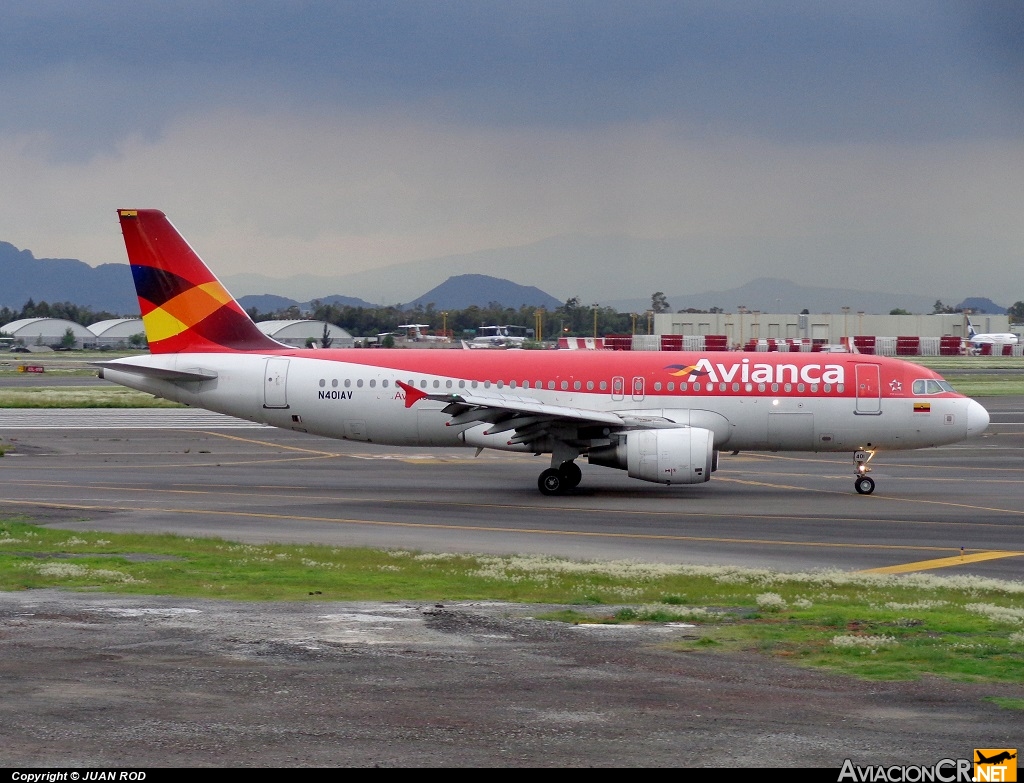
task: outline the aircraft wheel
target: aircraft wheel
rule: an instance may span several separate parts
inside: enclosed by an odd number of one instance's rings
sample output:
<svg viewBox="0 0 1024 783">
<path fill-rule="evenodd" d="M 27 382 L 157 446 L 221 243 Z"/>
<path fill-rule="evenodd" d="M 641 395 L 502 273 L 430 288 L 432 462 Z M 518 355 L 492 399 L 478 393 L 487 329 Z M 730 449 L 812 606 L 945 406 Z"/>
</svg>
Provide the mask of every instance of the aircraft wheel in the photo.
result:
<svg viewBox="0 0 1024 783">
<path fill-rule="evenodd" d="M 568 487 L 568 482 L 563 473 L 554 468 L 550 468 L 543 471 L 540 475 L 538 481 L 538 486 L 541 493 L 545 495 L 557 495 L 563 493 Z"/>
<path fill-rule="evenodd" d="M 576 463 L 570 461 L 562 464 L 558 469 L 564 478 L 566 490 L 575 488 L 579 485 L 582 479 L 582 471 Z"/>
<path fill-rule="evenodd" d="M 872 494 L 875 488 L 875 484 L 874 480 L 866 476 L 856 478 L 855 483 L 855 488 L 857 493 L 865 495 Z"/>
</svg>

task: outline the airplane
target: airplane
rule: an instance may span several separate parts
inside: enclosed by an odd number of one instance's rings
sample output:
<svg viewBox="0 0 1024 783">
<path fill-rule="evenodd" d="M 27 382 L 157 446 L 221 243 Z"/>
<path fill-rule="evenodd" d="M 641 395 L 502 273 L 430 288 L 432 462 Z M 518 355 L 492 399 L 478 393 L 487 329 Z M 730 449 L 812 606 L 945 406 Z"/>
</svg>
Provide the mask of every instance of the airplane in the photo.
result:
<svg viewBox="0 0 1024 783">
<path fill-rule="evenodd" d="M 435 335 L 427 334 L 424 330 L 429 328 L 430 324 L 399 324 L 396 328 L 405 330 L 404 335 L 406 340 L 414 342 L 451 342 L 450 338 L 442 335 Z"/>
<path fill-rule="evenodd" d="M 583 474 L 575 460 L 585 455 L 590 464 L 625 470 L 630 477 L 667 486 L 710 481 L 721 450 L 847 452 L 853 455 L 856 492 L 867 495 L 876 489 L 867 464 L 877 451 L 933 447 L 980 435 L 990 423 L 984 406 L 958 393 L 933 370 L 889 357 L 850 354 L 703 352 L 518 351 L 307 349 L 285 346 L 263 334 L 160 210 L 122 208 L 118 213 L 151 354 L 97 362 L 102 378 L 158 396 L 255 422 L 333 438 L 398 446 L 465 447 L 550 455 L 550 466 L 539 473 L 538 488 L 545 495 L 562 495 L 579 485 Z"/>
<path fill-rule="evenodd" d="M 975 750 L 976 754 L 979 757 L 975 763 L 980 764 L 991 764 L 996 765 L 1004 761 L 1015 759 L 1017 754 L 1015 752 L 1003 751 L 990 758 L 985 757 L 979 750 Z"/>
<path fill-rule="evenodd" d="M 1008 344 L 1018 344 L 1019 338 L 1016 334 L 1010 333 L 977 333 L 975 328 L 968 315 L 967 319 L 968 331 L 967 342 L 971 344 L 973 348 L 977 348 L 984 344 L 991 344 L 995 343 Z"/>
<path fill-rule="evenodd" d="M 463 348 L 474 349 L 521 348 L 532 332 L 524 327 L 511 325 L 501 326 L 481 326 L 476 336 L 470 341 L 462 341 Z"/>
</svg>

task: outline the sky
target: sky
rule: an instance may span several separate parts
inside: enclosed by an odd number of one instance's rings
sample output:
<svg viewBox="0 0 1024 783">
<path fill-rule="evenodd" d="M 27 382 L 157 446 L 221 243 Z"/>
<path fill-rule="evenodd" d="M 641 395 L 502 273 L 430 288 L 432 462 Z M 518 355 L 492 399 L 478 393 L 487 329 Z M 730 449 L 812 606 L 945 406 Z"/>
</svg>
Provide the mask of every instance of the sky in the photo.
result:
<svg viewBox="0 0 1024 783">
<path fill-rule="evenodd" d="M 115 210 L 124 207 L 162 208 L 221 278 L 242 273 L 340 275 L 381 269 L 372 291 L 333 291 L 407 302 L 416 279 L 408 262 L 555 242 L 551 280 L 517 279 L 514 260 L 504 277 L 566 297 L 594 299 L 728 288 L 767 275 L 804 284 L 994 299 L 1003 306 L 1024 298 L 1024 9 L 1020 2 L 801 2 L 541 0 L 298 2 L 64 2 L 9 0 L 0 5 L 0 238 L 41 257 L 77 257 L 91 264 L 125 261 Z M 636 248 L 620 264 L 593 250 L 595 243 Z"/>
</svg>

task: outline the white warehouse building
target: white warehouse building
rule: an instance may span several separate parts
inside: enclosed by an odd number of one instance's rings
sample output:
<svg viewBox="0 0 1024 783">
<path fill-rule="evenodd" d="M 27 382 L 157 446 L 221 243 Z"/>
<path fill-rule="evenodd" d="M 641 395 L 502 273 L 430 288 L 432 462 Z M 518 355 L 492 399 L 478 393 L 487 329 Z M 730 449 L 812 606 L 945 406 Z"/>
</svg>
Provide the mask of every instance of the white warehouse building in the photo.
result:
<svg viewBox="0 0 1024 783">
<path fill-rule="evenodd" d="M 130 347 L 129 339 L 133 336 L 145 332 L 141 318 L 122 318 L 101 321 L 91 325 L 87 328 L 94 336 L 93 344 L 98 347 L 106 346 L 113 347 Z"/>
<path fill-rule="evenodd" d="M 340 327 L 326 322 L 313 320 L 269 320 L 255 323 L 258 329 L 262 332 L 273 339 L 286 345 L 296 347 L 305 347 L 308 341 L 312 341 L 313 345 L 320 348 L 325 326 L 331 341 L 330 348 L 350 348 L 354 346 L 354 339 L 350 333 Z"/>
<path fill-rule="evenodd" d="M 827 314 L 776 314 L 753 311 L 726 313 L 667 313 L 654 315 L 654 333 L 658 335 L 727 335 L 729 345 L 744 344 L 751 340 L 774 339 L 778 340 L 793 339 L 811 340 L 829 343 L 839 343 L 845 338 L 860 335 L 938 337 L 947 336 L 967 337 L 966 317 L 962 314 L 912 315 L 883 315 L 851 311 Z M 970 316 L 977 332 L 1011 332 L 1008 315 L 979 314 Z"/>
<path fill-rule="evenodd" d="M 0 327 L 0 332 L 10 335 L 15 343 L 27 347 L 60 346 L 69 328 L 74 335 L 76 341 L 72 347 L 80 349 L 87 343 L 93 342 L 95 335 L 85 327 L 75 322 L 63 319 L 42 317 L 16 320 Z"/>
</svg>

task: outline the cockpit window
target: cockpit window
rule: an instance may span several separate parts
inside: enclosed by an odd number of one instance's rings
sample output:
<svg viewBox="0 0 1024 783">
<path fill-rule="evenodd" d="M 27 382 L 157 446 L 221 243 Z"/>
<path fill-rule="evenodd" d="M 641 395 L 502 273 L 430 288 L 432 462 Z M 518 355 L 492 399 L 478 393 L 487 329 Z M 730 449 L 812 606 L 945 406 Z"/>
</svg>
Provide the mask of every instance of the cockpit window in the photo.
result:
<svg viewBox="0 0 1024 783">
<path fill-rule="evenodd" d="M 937 394 L 945 392 L 953 392 L 955 391 L 949 383 L 943 380 L 925 379 L 918 379 L 913 382 L 913 393 L 916 395 L 924 395 Z"/>
</svg>

